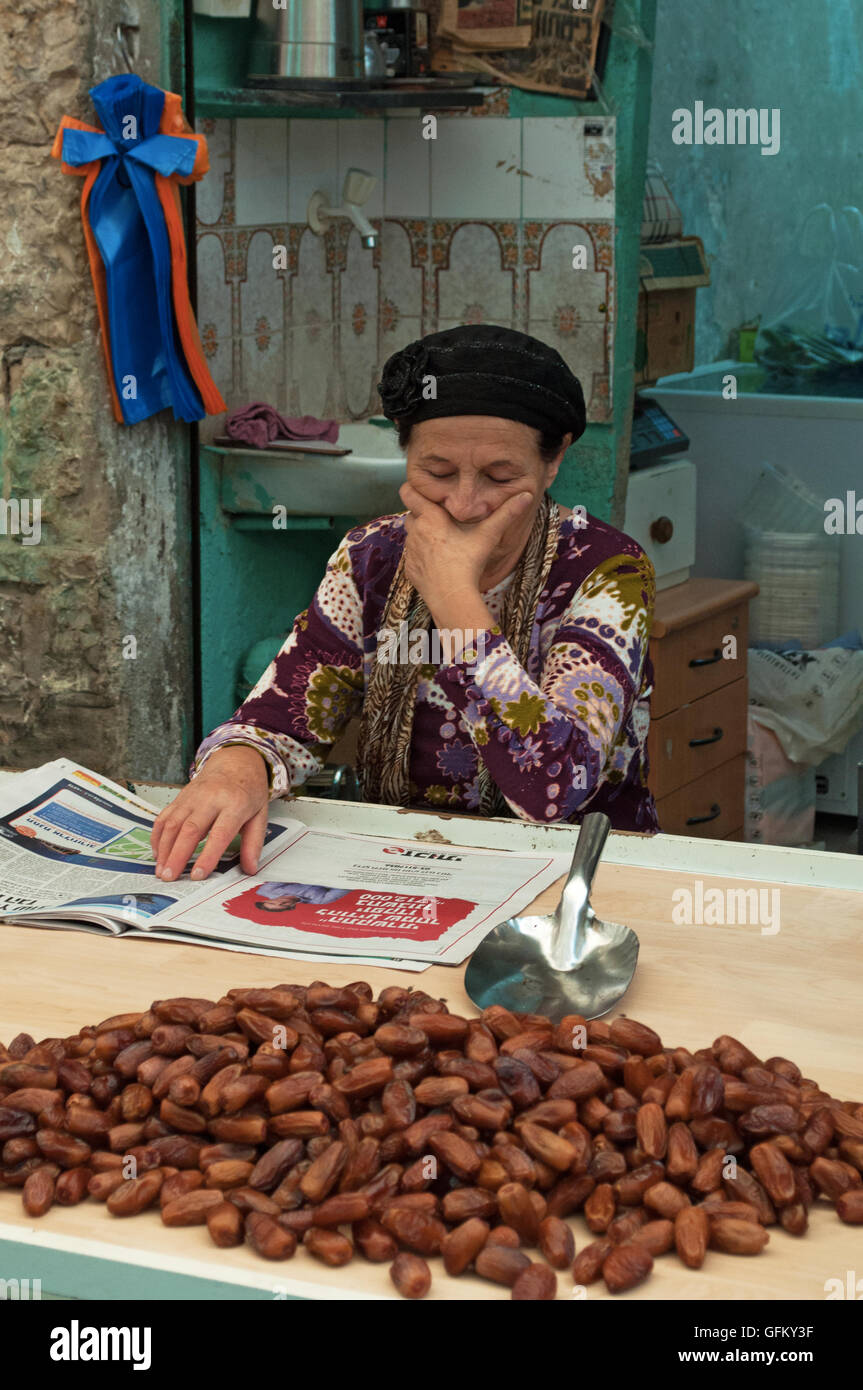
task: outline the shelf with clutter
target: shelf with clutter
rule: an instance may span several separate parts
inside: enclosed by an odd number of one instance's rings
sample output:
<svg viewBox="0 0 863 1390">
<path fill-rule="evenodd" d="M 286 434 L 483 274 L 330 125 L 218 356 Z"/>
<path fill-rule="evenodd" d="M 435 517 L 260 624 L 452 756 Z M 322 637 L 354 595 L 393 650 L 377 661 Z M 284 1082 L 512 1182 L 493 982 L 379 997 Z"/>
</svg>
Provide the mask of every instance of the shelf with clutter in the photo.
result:
<svg viewBox="0 0 863 1390">
<path fill-rule="evenodd" d="M 521 20 L 513 26 L 497 13 L 486 14 L 443 0 L 299 0 L 289 7 L 241 0 L 196 0 L 191 26 L 196 113 L 202 117 L 361 114 L 415 107 L 425 111 L 479 108 L 500 87 L 576 101 L 604 101 L 603 81 L 612 23 L 623 37 L 648 46 L 637 17 L 615 20 L 606 0 L 595 0 L 589 11 L 575 5 L 570 13 L 548 0 L 520 4 Z M 626 16 L 629 6 L 620 0 L 618 7 Z"/>
</svg>

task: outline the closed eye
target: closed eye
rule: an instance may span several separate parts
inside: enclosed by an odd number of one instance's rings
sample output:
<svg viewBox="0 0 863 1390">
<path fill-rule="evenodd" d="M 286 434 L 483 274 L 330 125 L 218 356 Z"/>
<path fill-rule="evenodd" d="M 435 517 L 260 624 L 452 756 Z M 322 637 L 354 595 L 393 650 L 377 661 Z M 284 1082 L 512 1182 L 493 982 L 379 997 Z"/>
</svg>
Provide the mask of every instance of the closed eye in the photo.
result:
<svg viewBox="0 0 863 1390">
<path fill-rule="evenodd" d="M 456 477 L 458 475 L 454 471 L 446 472 L 437 472 L 427 469 L 428 476 L 437 481 L 445 481 Z M 486 477 L 488 481 L 496 485 L 504 485 L 512 483 L 517 480 L 513 476 L 497 477 L 487 474 Z"/>
</svg>

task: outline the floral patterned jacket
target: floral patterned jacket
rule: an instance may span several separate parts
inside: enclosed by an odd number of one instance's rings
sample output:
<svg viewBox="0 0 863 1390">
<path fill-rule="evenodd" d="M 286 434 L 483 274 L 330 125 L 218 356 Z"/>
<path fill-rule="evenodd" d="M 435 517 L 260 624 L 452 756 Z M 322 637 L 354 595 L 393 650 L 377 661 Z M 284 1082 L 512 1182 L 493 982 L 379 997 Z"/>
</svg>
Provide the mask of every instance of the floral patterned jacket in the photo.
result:
<svg viewBox="0 0 863 1390">
<path fill-rule="evenodd" d="M 418 685 L 410 768 L 412 805 L 470 811 L 478 807 L 478 758 L 482 758 L 514 815 L 546 824 L 579 819 L 586 809 L 605 811 L 615 828 L 653 833 L 659 828 L 653 798 L 647 786 L 646 741 L 653 674 L 648 652 L 655 588 L 653 565 L 635 541 L 599 519 L 581 514 L 562 520 L 558 552 L 538 605 L 526 670 L 520 665 L 497 624 L 481 635 L 480 661 L 423 666 Z M 336 550 L 309 608 L 299 615 L 283 647 L 241 707 L 201 743 L 191 770 L 193 777 L 216 748 L 242 743 L 256 748 L 268 763 L 272 797 L 281 796 L 316 772 L 352 716 L 359 713 L 377 644 L 383 609 L 405 540 L 403 515 L 386 516 L 349 532 Z M 482 595 L 498 625 L 509 579 Z"/>
</svg>

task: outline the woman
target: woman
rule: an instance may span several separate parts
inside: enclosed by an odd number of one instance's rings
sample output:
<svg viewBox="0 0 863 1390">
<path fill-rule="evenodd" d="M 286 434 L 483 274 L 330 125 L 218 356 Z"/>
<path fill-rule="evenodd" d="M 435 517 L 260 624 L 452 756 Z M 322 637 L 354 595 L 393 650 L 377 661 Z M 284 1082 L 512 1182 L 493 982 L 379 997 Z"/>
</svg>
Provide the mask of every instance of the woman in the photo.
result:
<svg viewBox="0 0 863 1390">
<path fill-rule="evenodd" d="M 544 823 L 577 820 L 587 808 L 605 810 L 616 828 L 653 832 L 659 827 L 646 779 L 645 745 L 652 673 L 647 650 L 654 594 L 653 567 L 637 543 L 602 521 L 556 504 L 548 495 L 566 449 L 586 428 L 582 387 L 557 352 L 532 337 L 497 326 L 460 326 L 414 342 L 387 360 L 379 388 L 386 416 L 396 422 L 407 457 L 407 480 L 400 493 L 407 511 L 350 531 L 332 557 L 323 581 L 276 658 L 239 710 L 201 743 L 192 771 L 193 780 L 157 819 L 152 838 L 160 878 L 176 878 L 202 837 L 208 836 L 191 876 L 206 877 L 231 839 L 242 831 L 241 866 L 254 873 L 263 840 L 269 799 L 284 795 L 316 771 L 352 715 L 361 714 L 358 762 L 365 801 L 515 816 Z M 433 650 L 437 630 L 443 655 Z"/>
</svg>

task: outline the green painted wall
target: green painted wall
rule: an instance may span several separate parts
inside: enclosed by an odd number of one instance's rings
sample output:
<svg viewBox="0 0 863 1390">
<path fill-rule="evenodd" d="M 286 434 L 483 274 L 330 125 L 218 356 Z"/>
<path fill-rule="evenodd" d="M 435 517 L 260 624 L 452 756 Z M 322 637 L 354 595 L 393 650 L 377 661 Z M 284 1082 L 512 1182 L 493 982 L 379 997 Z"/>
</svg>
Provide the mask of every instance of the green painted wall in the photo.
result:
<svg viewBox="0 0 863 1390">
<path fill-rule="evenodd" d="M 588 426 L 583 437 L 566 456 L 554 490 L 555 497 L 570 505 L 579 500 L 595 515 L 622 525 L 628 473 L 633 390 L 636 306 L 638 290 L 638 259 L 652 81 L 653 53 L 612 33 L 603 90 L 616 118 L 616 195 L 615 218 L 616 314 L 613 371 L 613 424 Z M 510 104 L 511 115 L 596 114 L 597 106 L 513 91 Z M 648 39 L 655 33 L 657 0 L 633 0 L 631 7 Z"/>
<path fill-rule="evenodd" d="M 814 6 L 809 0 L 740 6 L 740 23 L 720 0 L 663 0 L 658 17 L 648 152 L 659 161 L 682 213 L 685 232 L 702 238 L 711 268 L 711 284 L 696 293 L 696 366 L 737 354 L 737 328 L 768 309 L 776 283 L 795 263 L 802 278 L 809 266 L 798 254 L 800 225 L 805 214 L 819 202 L 863 208 L 863 4 L 856 0 Z M 781 111 L 781 147 L 776 155 L 763 156 L 758 148 L 732 145 L 676 145 L 671 138 L 675 108 L 693 109 L 696 100 L 721 109 L 755 107 Z"/>
<path fill-rule="evenodd" d="M 267 530 L 239 530 L 235 519 L 221 507 L 221 455 L 206 448 L 201 451 L 200 488 L 200 524 L 202 617 L 201 628 L 201 714 L 204 733 L 229 716 L 236 707 L 235 689 L 243 658 L 252 645 L 264 639 L 283 637 L 291 627 L 294 615 L 307 605 L 322 574 L 328 558 L 351 523 L 351 518 L 321 519 L 327 529 L 320 529 L 313 518 L 309 529 L 273 530 L 270 499 L 261 499 L 261 508 L 253 515 L 267 524 Z M 264 660 L 252 679 L 257 679 L 266 664 Z"/>
</svg>

